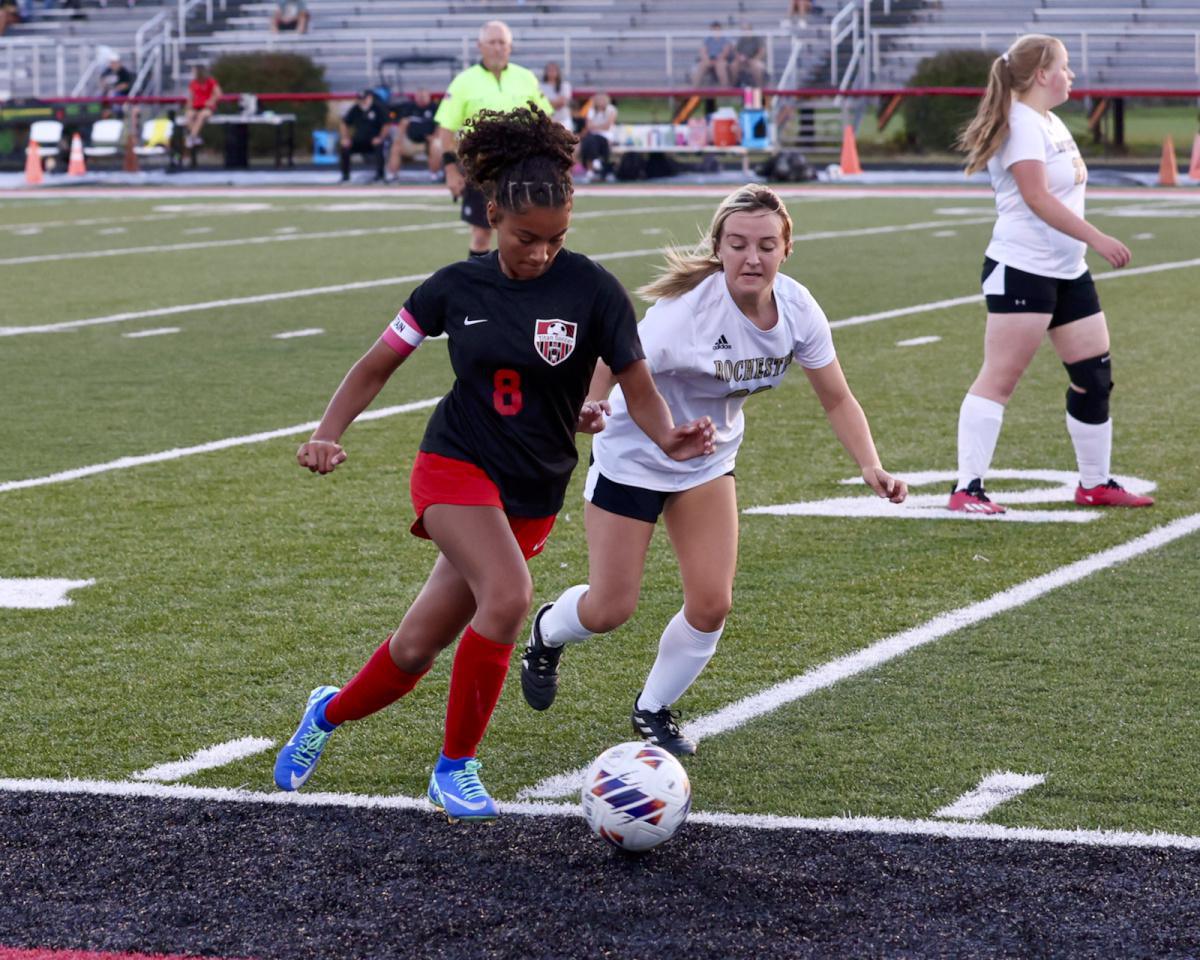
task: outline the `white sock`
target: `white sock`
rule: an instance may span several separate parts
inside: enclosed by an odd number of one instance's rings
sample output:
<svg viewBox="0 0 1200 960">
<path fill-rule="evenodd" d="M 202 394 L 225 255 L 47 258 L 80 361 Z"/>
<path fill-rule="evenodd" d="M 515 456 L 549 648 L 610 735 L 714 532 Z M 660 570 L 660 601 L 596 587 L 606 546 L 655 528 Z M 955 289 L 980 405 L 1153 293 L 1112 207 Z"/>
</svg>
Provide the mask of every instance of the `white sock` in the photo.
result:
<svg viewBox="0 0 1200 960">
<path fill-rule="evenodd" d="M 587 584 L 580 584 L 568 588 L 542 616 L 539 627 L 543 643 L 550 647 L 557 647 L 569 643 L 577 643 L 587 640 L 593 635 L 580 621 L 578 614 L 578 604 L 589 588 Z"/>
<path fill-rule="evenodd" d="M 1005 407 L 1000 403 L 968 393 L 961 404 L 958 425 L 958 477 L 956 489 L 963 489 L 973 480 L 977 478 L 982 480 L 989 470 L 1001 428 Z"/>
<path fill-rule="evenodd" d="M 1112 438 L 1112 422 L 1111 418 L 1100 424 L 1085 423 L 1073 417 L 1068 413 L 1066 417 L 1066 426 L 1074 447 L 1080 474 L 1080 485 L 1085 488 L 1091 488 L 1105 483 L 1110 477 L 1110 469 Z"/>
<path fill-rule="evenodd" d="M 713 632 L 701 632 L 688 624 L 681 609 L 667 625 L 660 639 L 657 657 L 636 704 L 637 709 L 655 712 L 671 705 L 689 688 L 713 656 L 724 625 Z"/>
</svg>

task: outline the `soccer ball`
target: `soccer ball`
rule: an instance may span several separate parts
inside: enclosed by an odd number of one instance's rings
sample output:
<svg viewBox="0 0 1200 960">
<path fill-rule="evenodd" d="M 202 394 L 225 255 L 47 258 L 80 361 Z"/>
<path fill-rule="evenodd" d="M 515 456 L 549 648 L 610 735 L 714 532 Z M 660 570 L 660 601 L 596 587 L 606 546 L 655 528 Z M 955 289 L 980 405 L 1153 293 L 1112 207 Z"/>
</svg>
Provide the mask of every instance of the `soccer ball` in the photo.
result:
<svg viewBox="0 0 1200 960">
<path fill-rule="evenodd" d="M 686 821 L 691 801 L 690 783 L 686 771 L 676 758 L 664 749 L 643 741 L 621 743 L 604 751 L 590 766 L 585 776 L 581 796 L 584 815 L 592 831 L 616 847 L 631 852 L 646 851 L 670 839 Z"/>
</svg>

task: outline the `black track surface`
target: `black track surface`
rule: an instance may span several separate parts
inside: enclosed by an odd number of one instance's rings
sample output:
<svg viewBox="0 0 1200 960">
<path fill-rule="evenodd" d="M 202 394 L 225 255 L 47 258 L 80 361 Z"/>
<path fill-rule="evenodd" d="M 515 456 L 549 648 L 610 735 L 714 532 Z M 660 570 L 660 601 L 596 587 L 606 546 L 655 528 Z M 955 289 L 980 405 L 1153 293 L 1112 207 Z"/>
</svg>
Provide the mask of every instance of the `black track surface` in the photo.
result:
<svg viewBox="0 0 1200 960">
<path fill-rule="evenodd" d="M 509 817 L 488 825 L 450 825 L 429 813 L 0 793 L 0 945 L 270 958 L 616 958 L 620 960 L 845 957 L 1200 957 L 1200 853 L 1058 846 L 1043 844 L 719 828 L 690 823 L 672 842 L 642 858 L 623 856 L 591 837 L 580 819 Z"/>
</svg>

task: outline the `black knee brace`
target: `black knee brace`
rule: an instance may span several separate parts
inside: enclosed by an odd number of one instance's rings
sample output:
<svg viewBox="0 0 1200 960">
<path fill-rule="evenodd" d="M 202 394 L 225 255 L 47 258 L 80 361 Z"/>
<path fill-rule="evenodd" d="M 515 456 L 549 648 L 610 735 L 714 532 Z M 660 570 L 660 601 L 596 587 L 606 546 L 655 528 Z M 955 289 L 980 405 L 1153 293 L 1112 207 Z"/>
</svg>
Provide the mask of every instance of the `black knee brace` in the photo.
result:
<svg viewBox="0 0 1200 960">
<path fill-rule="evenodd" d="M 1091 424 L 1104 424 L 1109 418 L 1109 396 L 1113 388 L 1110 353 L 1064 365 L 1069 375 L 1072 386 L 1067 389 L 1066 406 L 1067 411 L 1074 419 Z"/>
</svg>

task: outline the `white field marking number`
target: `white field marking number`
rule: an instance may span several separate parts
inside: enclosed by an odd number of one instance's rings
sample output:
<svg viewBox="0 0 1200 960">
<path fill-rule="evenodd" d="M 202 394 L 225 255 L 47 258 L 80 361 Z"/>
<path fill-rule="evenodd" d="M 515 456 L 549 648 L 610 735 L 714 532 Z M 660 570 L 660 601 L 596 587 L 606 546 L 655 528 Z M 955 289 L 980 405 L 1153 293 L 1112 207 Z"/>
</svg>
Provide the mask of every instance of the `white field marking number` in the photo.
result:
<svg viewBox="0 0 1200 960">
<path fill-rule="evenodd" d="M 790 516 L 813 516 L 867 518 L 957 520 L 996 522 L 1048 522 L 1081 523 L 1093 521 L 1102 515 L 1102 510 L 1073 506 L 1069 509 L 1009 509 L 1007 513 L 984 516 L 948 510 L 949 488 L 958 477 L 955 471 L 923 471 L 899 474 L 912 489 L 933 485 L 940 487 L 940 493 L 911 493 L 903 504 L 896 505 L 874 495 L 858 495 L 745 508 L 742 513 Z M 989 493 L 994 500 L 1008 507 L 1022 507 L 1029 504 L 1072 503 L 1079 476 L 1073 472 L 1050 470 L 995 470 L 988 474 Z M 1116 480 L 1132 493 L 1145 494 L 1157 489 L 1154 482 L 1131 476 L 1115 476 Z M 993 489 L 991 482 L 1007 480 L 1030 482 L 1043 482 L 1048 485 L 1015 490 Z M 842 485 L 866 486 L 860 476 L 839 481 Z"/>
</svg>

